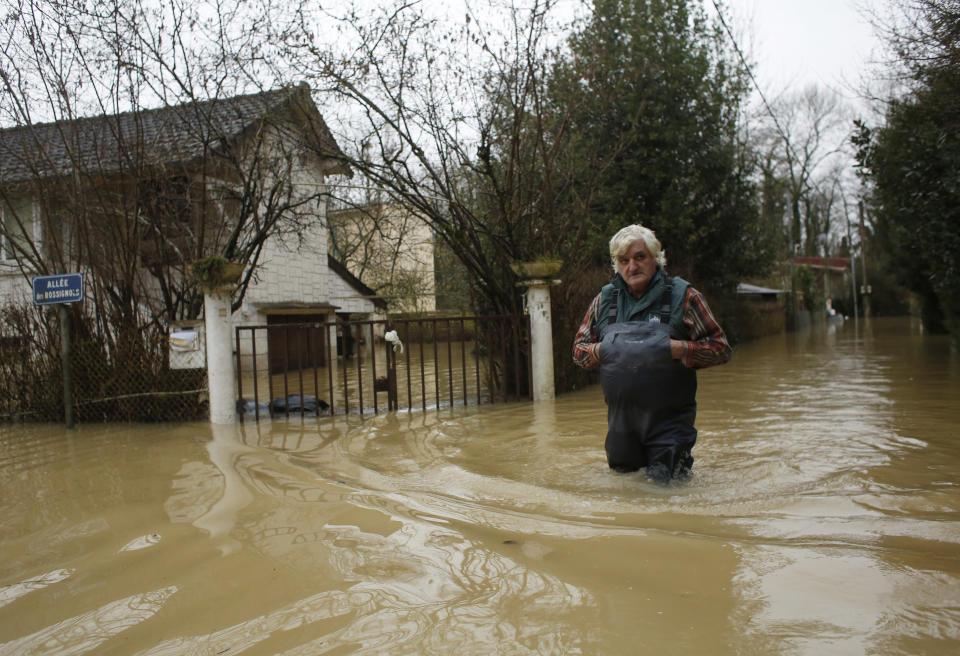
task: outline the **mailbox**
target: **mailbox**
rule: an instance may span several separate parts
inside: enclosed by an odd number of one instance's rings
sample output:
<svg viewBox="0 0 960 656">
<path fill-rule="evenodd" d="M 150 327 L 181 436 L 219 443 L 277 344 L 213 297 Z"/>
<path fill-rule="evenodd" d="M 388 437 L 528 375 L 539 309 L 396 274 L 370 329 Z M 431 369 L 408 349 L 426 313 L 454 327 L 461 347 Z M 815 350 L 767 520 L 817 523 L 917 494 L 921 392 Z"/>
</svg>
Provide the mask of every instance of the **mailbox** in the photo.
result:
<svg viewBox="0 0 960 656">
<path fill-rule="evenodd" d="M 169 365 L 171 369 L 194 369 L 206 367 L 205 339 L 204 324 L 203 320 L 171 322 L 169 336 Z"/>
</svg>

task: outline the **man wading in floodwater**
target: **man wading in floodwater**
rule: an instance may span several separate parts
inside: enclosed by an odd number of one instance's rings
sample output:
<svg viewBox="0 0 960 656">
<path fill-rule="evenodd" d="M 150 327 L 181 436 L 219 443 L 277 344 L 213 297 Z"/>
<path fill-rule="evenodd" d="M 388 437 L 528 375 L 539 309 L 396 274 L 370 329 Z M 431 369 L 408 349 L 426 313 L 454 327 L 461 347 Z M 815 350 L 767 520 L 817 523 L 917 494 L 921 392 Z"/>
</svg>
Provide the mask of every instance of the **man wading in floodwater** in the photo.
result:
<svg viewBox="0 0 960 656">
<path fill-rule="evenodd" d="M 681 279 L 665 274 L 666 256 L 654 232 L 640 225 L 626 226 L 610 240 L 610 254 L 616 274 L 592 301 L 573 344 L 574 363 L 588 370 L 599 366 L 602 387 L 608 408 L 608 431 L 605 444 L 609 467 L 623 473 L 646 467 L 649 478 L 661 483 L 689 475 L 693 462 L 691 451 L 696 441 L 696 369 L 727 363 L 732 352 L 723 331 L 711 313 L 702 294 Z"/>
</svg>

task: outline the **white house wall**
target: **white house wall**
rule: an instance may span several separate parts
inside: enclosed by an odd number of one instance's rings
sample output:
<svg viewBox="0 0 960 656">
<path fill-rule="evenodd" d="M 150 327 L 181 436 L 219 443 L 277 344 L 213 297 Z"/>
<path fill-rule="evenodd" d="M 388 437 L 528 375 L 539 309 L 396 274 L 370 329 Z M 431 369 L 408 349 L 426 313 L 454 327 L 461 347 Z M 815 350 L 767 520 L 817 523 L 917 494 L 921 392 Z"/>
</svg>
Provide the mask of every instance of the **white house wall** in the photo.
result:
<svg viewBox="0 0 960 656">
<path fill-rule="evenodd" d="M 372 300 L 364 297 L 357 292 L 357 290 L 335 272 L 330 270 L 329 274 L 330 302 L 337 308 L 337 313 L 352 313 L 371 314 L 375 312 L 376 308 Z"/>
<path fill-rule="evenodd" d="M 4 257 L 9 246 L 4 243 L 0 253 L 0 305 L 14 304 L 19 305 L 33 303 L 31 282 L 24 278 L 16 261 L 12 258 Z M 38 248 L 42 248 L 42 230 L 41 223 L 38 219 L 39 206 L 30 200 L 25 200 L 21 195 L 20 199 L 15 199 L 14 204 L 19 206 L 21 212 L 25 208 L 29 208 L 32 225 L 29 229 L 34 243 Z M 0 203 L 0 221 L 8 220 L 7 214 L 9 210 L 6 203 Z M 4 239 L 0 235 L 0 240 Z"/>
<path fill-rule="evenodd" d="M 394 203 L 372 204 L 367 210 L 346 209 L 337 211 L 332 220 L 336 229 L 348 243 L 364 239 L 368 242 L 355 253 L 343 256 L 343 263 L 365 283 L 385 295 L 390 305 L 390 312 L 431 312 L 436 309 L 433 231 L 423 219 Z M 416 280 L 416 288 L 410 288 L 410 279 Z M 377 215 L 375 220 L 370 213 Z"/>
<path fill-rule="evenodd" d="M 327 277 L 327 246 L 324 228 L 319 227 L 315 233 L 307 237 L 299 248 L 294 238 L 285 242 L 273 237 L 265 245 L 260 257 L 257 275 L 259 280 L 248 288 L 245 302 L 254 307 L 263 304 L 273 305 L 285 302 L 304 304 L 325 304 L 328 300 Z"/>
<path fill-rule="evenodd" d="M 304 154 L 281 154 L 278 158 L 294 157 L 296 161 L 291 173 L 292 193 L 308 200 L 298 209 L 311 224 L 310 228 L 303 236 L 302 243 L 295 235 L 275 236 L 266 242 L 260 256 L 257 282 L 247 290 L 246 301 L 250 306 L 271 305 L 288 302 L 305 305 L 323 305 L 328 302 L 327 263 L 326 204 L 320 195 L 325 189 L 325 182 L 321 163 Z M 268 138 L 276 139 L 278 151 L 286 138 L 275 130 Z"/>
<path fill-rule="evenodd" d="M 0 263 L 0 306 L 13 305 L 21 305 L 32 303 L 32 288 L 29 282 L 25 280 L 19 269 L 15 266 L 9 266 L 5 263 Z"/>
</svg>

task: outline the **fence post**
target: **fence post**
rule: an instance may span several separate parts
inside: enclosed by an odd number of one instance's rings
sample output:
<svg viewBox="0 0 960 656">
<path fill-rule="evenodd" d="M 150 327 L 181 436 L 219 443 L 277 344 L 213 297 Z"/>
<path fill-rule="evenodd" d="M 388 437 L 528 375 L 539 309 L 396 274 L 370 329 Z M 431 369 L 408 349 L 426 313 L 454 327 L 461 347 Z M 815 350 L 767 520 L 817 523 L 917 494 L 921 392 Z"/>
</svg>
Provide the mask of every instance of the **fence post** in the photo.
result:
<svg viewBox="0 0 960 656">
<path fill-rule="evenodd" d="M 65 425 L 67 429 L 74 429 L 74 409 L 72 363 L 70 320 L 68 309 L 66 303 L 61 303 L 57 305 L 61 331 L 61 352 L 63 379 L 63 390 Z"/>
<path fill-rule="evenodd" d="M 230 294 L 214 290 L 204 292 L 204 308 L 210 421 L 214 424 L 232 424 L 236 422 L 236 411 L 234 393 L 235 374 L 231 335 Z"/>
<path fill-rule="evenodd" d="M 532 389 L 534 401 L 553 400 L 555 396 L 551 304 L 550 299 L 550 288 L 552 281 L 545 279 L 528 279 L 520 283 L 527 288 L 525 293 L 528 313 L 530 318 L 531 346 Z"/>
</svg>

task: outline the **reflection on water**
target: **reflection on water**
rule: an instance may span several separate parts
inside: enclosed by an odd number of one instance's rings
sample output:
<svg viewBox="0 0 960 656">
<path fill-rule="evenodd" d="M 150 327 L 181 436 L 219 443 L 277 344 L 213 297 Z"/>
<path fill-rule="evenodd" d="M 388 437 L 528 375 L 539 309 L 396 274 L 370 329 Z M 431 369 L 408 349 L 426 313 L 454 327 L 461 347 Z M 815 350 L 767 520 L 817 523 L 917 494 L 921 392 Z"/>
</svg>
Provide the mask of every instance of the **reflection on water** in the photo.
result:
<svg viewBox="0 0 960 656">
<path fill-rule="evenodd" d="M 631 654 L 652 652 L 730 654 L 954 654 L 960 646 L 960 453 L 954 441 L 960 407 L 960 358 L 944 338 L 925 336 L 905 321 L 877 321 L 870 325 L 844 325 L 742 345 L 729 365 L 702 373 L 695 474 L 689 483 L 656 488 L 639 475 L 609 472 L 602 449 L 606 413 L 597 387 L 546 402 L 272 422 L 226 428 L 197 424 L 158 426 L 0 427 L 0 653 L 256 654 Z"/>
</svg>

